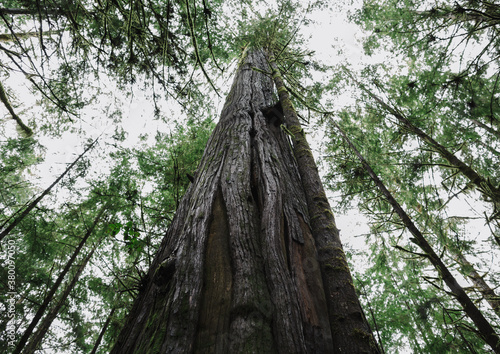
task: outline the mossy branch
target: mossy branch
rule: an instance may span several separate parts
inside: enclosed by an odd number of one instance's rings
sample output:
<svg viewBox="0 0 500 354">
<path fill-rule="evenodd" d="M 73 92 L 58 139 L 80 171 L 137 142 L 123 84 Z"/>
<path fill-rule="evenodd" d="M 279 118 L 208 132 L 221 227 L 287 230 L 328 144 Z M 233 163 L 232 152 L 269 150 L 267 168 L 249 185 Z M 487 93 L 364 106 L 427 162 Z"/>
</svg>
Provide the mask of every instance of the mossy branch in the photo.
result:
<svg viewBox="0 0 500 354">
<path fill-rule="evenodd" d="M 17 122 L 18 126 L 20 127 L 27 137 L 29 137 L 33 135 L 33 131 L 27 126 L 24 123 L 21 119 L 15 112 L 12 106 L 9 101 L 3 86 L 0 82 L 0 99 L 7 109 L 11 115 L 13 119 Z"/>
<path fill-rule="evenodd" d="M 264 70 L 260 69 L 256 67 L 252 67 L 252 71 L 253 70 L 257 72 L 261 73 L 268 76 L 272 76 L 272 73 L 270 72 L 268 72 Z"/>
<path fill-rule="evenodd" d="M 20 39 L 26 39 L 39 36 L 39 32 L 33 32 L 35 31 L 31 32 L 25 32 L 13 34 L 0 34 L 0 42 L 10 42 L 14 41 L 19 38 Z M 45 36 L 49 36 L 55 34 L 60 34 L 64 31 L 60 30 L 49 31 L 51 30 L 43 32 L 44 37 Z"/>
</svg>

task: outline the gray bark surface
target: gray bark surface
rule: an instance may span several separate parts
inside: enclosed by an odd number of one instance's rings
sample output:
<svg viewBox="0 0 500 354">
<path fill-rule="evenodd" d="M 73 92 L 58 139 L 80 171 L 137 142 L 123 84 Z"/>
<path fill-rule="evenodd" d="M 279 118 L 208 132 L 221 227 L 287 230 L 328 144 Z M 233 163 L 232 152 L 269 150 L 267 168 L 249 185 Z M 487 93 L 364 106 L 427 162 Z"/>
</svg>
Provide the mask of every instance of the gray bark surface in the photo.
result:
<svg viewBox="0 0 500 354">
<path fill-rule="evenodd" d="M 278 125 L 263 114 L 262 110 L 272 105 L 273 82 L 271 78 L 254 69 L 269 70 L 264 51 L 255 51 L 248 54 L 239 68 L 219 122 L 208 143 L 193 183 L 188 189 L 147 276 L 112 353 L 332 353 L 333 349 L 327 305 L 304 193 L 288 136 Z"/>
<path fill-rule="evenodd" d="M 281 102 L 287 128 L 292 137 L 294 155 L 298 163 L 298 169 L 307 203 L 313 237 L 318 254 L 317 259 L 321 270 L 323 286 L 325 290 L 329 321 L 333 337 L 334 349 L 336 353 L 380 353 L 360 304 L 353 281 L 332 210 L 327 197 L 310 147 L 307 141 L 305 133 L 301 125 L 273 53 L 269 51 L 272 74 Z"/>
</svg>

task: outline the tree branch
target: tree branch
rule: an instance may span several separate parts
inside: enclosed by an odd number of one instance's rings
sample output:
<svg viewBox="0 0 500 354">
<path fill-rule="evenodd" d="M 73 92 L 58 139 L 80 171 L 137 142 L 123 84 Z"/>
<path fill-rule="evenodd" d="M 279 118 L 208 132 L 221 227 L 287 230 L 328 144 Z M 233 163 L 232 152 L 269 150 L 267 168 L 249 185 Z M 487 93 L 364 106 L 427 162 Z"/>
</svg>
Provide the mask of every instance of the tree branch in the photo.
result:
<svg viewBox="0 0 500 354">
<path fill-rule="evenodd" d="M 29 127 L 25 125 L 21 118 L 16 114 L 12 106 L 9 101 L 6 93 L 3 86 L 0 81 L 0 99 L 7 109 L 11 115 L 13 119 L 17 122 L 18 126 L 20 127 L 27 137 L 29 137 L 33 135 L 33 131 Z"/>
</svg>

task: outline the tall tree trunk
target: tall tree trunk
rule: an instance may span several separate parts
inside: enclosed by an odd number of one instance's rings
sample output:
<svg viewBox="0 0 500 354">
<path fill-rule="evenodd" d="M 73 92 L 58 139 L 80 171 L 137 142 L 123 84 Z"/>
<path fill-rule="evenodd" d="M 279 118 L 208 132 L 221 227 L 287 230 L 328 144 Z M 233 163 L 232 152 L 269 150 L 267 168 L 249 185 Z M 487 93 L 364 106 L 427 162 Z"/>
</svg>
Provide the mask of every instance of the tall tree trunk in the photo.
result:
<svg viewBox="0 0 500 354">
<path fill-rule="evenodd" d="M 85 235 L 82 239 L 56 280 L 48 292 L 43 302 L 38 309 L 30 324 L 24 333 L 12 354 L 17 354 L 22 351 L 27 341 L 33 332 L 34 329 L 42 317 L 45 311 L 46 311 L 56 292 L 75 261 L 77 257 L 91 235 L 96 226 L 99 222 L 106 208 L 105 206 L 101 208 L 92 225 L 87 231 Z"/>
<path fill-rule="evenodd" d="M 327 303 L 304 191 L 287 135 L 273 120 L 265 108 L 272 106 L 273 82 L 264 72 L 269 69 L 265 51 L 256 50 L 246 55 L 240 65 L 219 122 L 210 139 L 193 182 L 188 189 L 155 258 L 112 353 L 335 353 L 329 319 Z"/>
<path fill-rule="evenodd" d="M 95 251 L 97 244 L 92 248 L 90 253 L 83 259 L 71 281 L 66 287 L 54 305 L 47 314 L 36 331 L 33 335 L 28 343 L 23 349 L 22 354 L 33 354 L 41 343 L 45 335 L 49 329 L 52 323 L 59 313 L 59 312 L 66 301 L 69 295 L 74 288 L 81 274 L 92 257 Z"/>
<path fill-rule="evenodd" d="M 461 305 L 465 313 L 473 322 L 476 326 L 479 334 L 486 343 L 491 346 L 495 353 L 500 353 L 500 338 L 491 325 L 454 277 L 438 255 L 435 252 L 432 247 L 404 210 L 387 189 L 361 154 L 356 148 L 345 133 L 337 123 L 333 122 L 333 124 L 341 134 L 343 138 L 358 158 L 366 171 L 389 203 L 390 203 L 394 211 L 400 218 L 407 229 L 414 237 L 411 241 L 421 248 L 427 258 L 435 268 L 456 299 Z"/>
<path fill-rule="evenodd" d="M 379 350 L 376 345 L 358 299 L 341 241 L 338 229 L 321 180 L 319 175 L 317 166 L 295 110 L 291 101 L 283 79 L 271 50 L 269 51 L 272 74 L 282 106 L 286 126 L 292 137 L 294 155 L 297 160 L 298 168 L 305 193 L 313 235 L 317 249 L 322 278 L 325 287 L 329 318 L 333 338 L 336 348 L 340 352 L 356 353 L 363 352 L 378 352 Z"/>
</svg>

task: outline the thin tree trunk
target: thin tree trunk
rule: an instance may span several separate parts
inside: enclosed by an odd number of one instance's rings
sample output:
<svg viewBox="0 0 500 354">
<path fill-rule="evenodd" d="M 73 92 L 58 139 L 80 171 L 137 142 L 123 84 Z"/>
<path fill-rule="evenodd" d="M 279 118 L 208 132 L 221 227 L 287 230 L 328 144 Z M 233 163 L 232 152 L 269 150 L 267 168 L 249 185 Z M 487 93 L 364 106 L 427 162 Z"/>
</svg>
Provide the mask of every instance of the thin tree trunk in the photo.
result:
<svg viewBox="0 0 500 354">
<path fill-rule="evenodd" d="M 457 300 L 462 306 L 466 314 L 475 324 L 480 335 L 487 344 L 491 346 L 495 353 L 500 353 L 500 338 L 491 325 L 464 290 L 458 283 L 454 277 L 438 255 L 434 251 L 423 235 L 418 229 L 410 218 L 375 173 L 338 124 L 332 121 L 333 124 L 341 134 L 346 142 L 357 156 L 364 168 L 368 173 L 379 189 L 401 219 L 404 224 L 414 237 L 412 241 L 422 249 L 429 260 L 434 266 L 442 278 Z"/>
<path fill-rule="evenodd" d="M 377 336 L 379 349 L 380 349 L 380 354 L 384 354 L 386 353 L 384 347 L 382 339 L 380 335 L 380 331 L 375 314 L 373 310 L 373 307 L 370 300 L 366 290 L 365 289 L 364 285 L 360 285 L 362 286 L 362 290 L 366 297 L 367 306 L 373 323 L 375 328 L 375 332 Z"/>
<path fill-rule="evenodd" d="M 497 217 L 500 210 L 500 189 L 492 184 L 490 180 L 485 178 L 478 173 L 470 166 L 465 163 L 423 131 L 414 125 L 400 112 L 386 103 L 379 97 L 369 90 L 362 84 L 355 79 L 350 73 L 348 73 L 353 81 L 365 92 L 377 102 L 382 107 L 396 118 L 404 127 L 417 136 L 431 147 L 445 159 L 454 167 L 462 173 L 487 199 L 493 203 L 495 212 L 493 217 Z"/>
<path fill-rule="evenodd" d="M 41 13 L 44 15 L 60 15 L 64 14 L 64 12 L 58 9 L 50 9 L 46 8 L 42 9 L 36 9 L 16 8 L 0 8 L 0 14 L 3 15 L 28 15 L 35 16 L 40 14 Z"/>
<path fill-rule="evenodd" d="M 446 248 L 456 262 L 460 267 L 461 274 L 470 279 L 477 289 L 492 308 L 498 317 L 500 318 L 500 297 L 495 292 L 478 273 L 475 268 L 474 265 L 469 262 L 463 253 L 460 247 L 450 240 L 445 230 L 447 229 L 443 219 L 436 217 L 437 216 L 432 217 L 424 210 L 418 212 L 425 214 L 426 219 L 431 220 L 431 228 L 438 237 L 446 240 Z"/>
<path fill-rule="evenodd" d="M 278 93 L 283 110 L 286 126 L 292 137 L 294 155 L 297 160 L 299 172 L 305 193 L 313 235 L 318 254 L 322 277 L 325 288 L 328 307 L 329 320 L 336 349 L 340 352 L 379 352 L 368 324 L 358 299 L 341 241 L 334 217 L 323 187 L 314 158 L 292 103 L 273 54 L 270 49 L 270 63 L 272 74 Z"/>
<path fill-rule="evenodd" d="M 41 343 L 45 335 L 49 329 L 52 323 L 59 313 L 60 310 L 66 301 L 70 293 L 74 288 L 81 274 L 85 268 L 89 261 L 93 255 L 97 246 L 97 243 L 91 251 L 85 258 L 79 266 L 77 271 L 70 282 L 65 289 L 55 304 L 50 310 L 47 314 L 44 319 L 40 324 L 36 331 L 31 338 L 27 345 L 23 348 L 22 353 L 25 354 L 33 354 Z"/>
<path fill-rule="evenodd" d="M 33 131 L 29 127 L 25 125 L 21 118 L 15 113 L 14 109 L 10 103 L 4 88 L 1 82 L 0 83 L 0 99 L 7 109 L 19 127 L 24 133 L 27 137 L 29 137 L 33 135 Z"/>
<path fill-rule="evenodd" d="M 287 136 L 282 129 L 274 124 L 271 116 L 263 114 L 272 104 L 273 82 L 263 72 L 269 68 L 265 52 L 257 50 L 246 55 L 240 65 L 219 122 L 210 139 L 193 182 L 182 199 L 173 221 L 162 243 L 112 352 L 121 353 L 335 353 L 324 288 L 303 187 Z"/>
<path fill-rule="evenodd" d="M 498 317 L 500 318 L 500 297 L 495 292 L 485 281 L 479 274 L 475 269 L 473 265 L 469 262 L 460 250 L 450 248 L 450 252 L 454 254 L 453 259 L 459 264 L 463 274 L 470 279 L 477 289 L 482 295 L 492 308 Z"/>
<path fill-rule="evenodd" d="M 421 347 L 416 338 L 419 334 L 425 344 L 429 349 L 430 345 L 430 340 L 434 342 L 435 338 L 432 327 L 430 323 L 426 321 L 419 321 L 416 316 L 418 315 L 415 311 L 417 304 L 414 297 L 409 296 L 409 292 L 406 288 L 406 293 L 405 295 L 401 289 L 402 296 L 401 297 L 405 307 L 412 318 L 414 324 L 415 324 L 417 333 L 411 336 L 415 343 L 420 353 L 423 352 Z M 390 277 L 394 287 L 396 290 L 401 284 L 395 278 L 391 273 Z M 412 300 L 411 303 L 408 300 L 409 297 Z M 429 338 L 429 335 L 433 337 Z"/>
<path fill-rule="evenodd" d="M 70 164 L 62 174 L 46 189 L 34 200 L 21 212 L 17 211 L 14 215 L 20 213 L 20 215 L 14 219 L 15 220 L 0 233 L 0 240 L 1 240 L 8 235 L 10 231 L 16 227 L 31 211 L 47 194 L 49 194 L 52 189 L 76 164 L 87 152 L 95 146 L 97 139 L 93 143 L 88 146 L 78 157 L 74 162 Z"/>
<path fill-rule="evenodd" d="M 487 23 L 488 26 L 495 27 L 500 23 L 500 17 L 494 14 L 498 9 L 498 5 L 493 4 L 493 2 L 490 3 L 490 8 L 484 10 L 484 12 L 478 9 L 473 8 L 469 9 L 464 8 L 458 9 L 458 2 L 455 2 L 456 6 L 455 8 L 451 7 L 447 8 L 445 7 L 441 7 L 437 9 L 433 9 L 434 11 L 427 10 L 423 11 L 413 11 L 412 13 L 423 17 L 424 19 L 429 18 L 435 19 L 439 18 L 440 19 L 456 21 L 456 23 L 465 22 L 476 23 Z"/>
<path fill-rule="evenodd" d="M 90 354 L 95 354 L 97 351 L 104 335 L 111 321 L 113 316 L 116 309 L 117 308 L 113 308 L 107 318 L 106 321 L 103 326 L 96 341 L 92 350 Z"/>
<path fill-rule="evenodd" d="M 25 39 L 29 38 L 38 37 L 40 36 L 40 32 L 36 31 L 31 31 L 33 32 L 25 32 L 10 34 L 0 34 L 0 42 L 11 42 L 18 39 Z M 48 36 L 56 34 L 60 34 L 64 31 L 60 30 L 49 31 L 51 30 L 47 31 L 44 31 L 43 34 L 44 36 Z"/>
<path fill-rule="evenodd" d="M 469 118 L 473 123 L 489 132 L 491 134 L 500 139 L 500 131 L 495 130 L 494 128 L 490 127 L 483 123 L 475 119 Z"/>
<path fill-rule="evenodd" d="M 481 145 L 492 153 L 496 155 L 496 156 L 500 156 L 500 151 L 497 150 L 493 148 L 489 145 L 481 141 L 477 141 L 477 143 Z"/>
<path fill-rule="evenodd" d="M 21 353 L 26 343 L 33 332 L 34 329 L 42 317 L 48 307 L 59 287 L 75 261 L 81 250 L 86 243 L 88 239 L 99 222 L 106 208 L 107 207 L 102 207 L 99 213 L 96 217 L 92 225 L 88 230 L 83 238 L 77 247 L 47 294 L 43 302 L 38 309 L 30 324 L 24 333 L 13 352 L 13 354 Z"/>
</svg>

